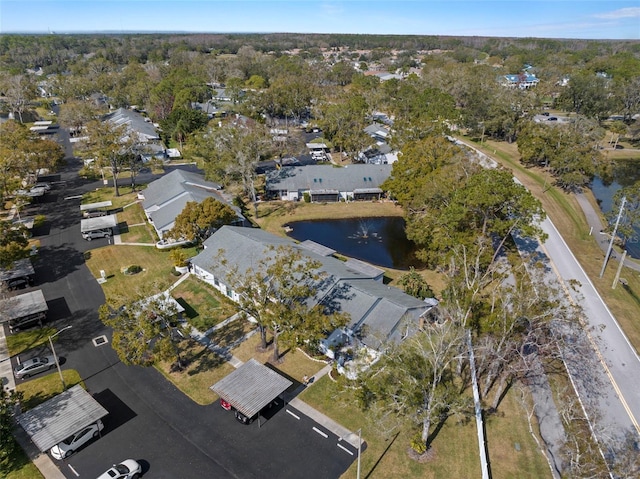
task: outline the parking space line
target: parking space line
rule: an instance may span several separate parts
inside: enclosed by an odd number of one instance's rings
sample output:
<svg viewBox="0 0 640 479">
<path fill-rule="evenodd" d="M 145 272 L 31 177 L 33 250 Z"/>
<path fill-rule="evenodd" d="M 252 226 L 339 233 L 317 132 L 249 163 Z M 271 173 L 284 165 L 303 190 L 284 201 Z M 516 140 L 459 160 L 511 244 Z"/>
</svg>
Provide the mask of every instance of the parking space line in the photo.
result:
<svg viewBox="0 0 640 479">
<path fill-rule="evenodd" d="M 286 412 L 298 420 L 300 420 L 300 417 L 295 414 L 288 409 L 287 408 Z"/>
<path fill-rule="evenodd" d="M 353 457 L 354 453 L 343 446 L 339 443 L 337 443 L 337 446 L 342 449 Z"/>
<path fill-rule="evenodd" d="M 328 435 L 322 431 L 318 429 L 315 427 L 311 428 L 316 432 L 322 436 L 326 438 L 328 438 Z"/>
<path fill-rule="evenodd" d="M 82 195 L 77 195 L 73 196 L 69 196 L 64 198 L 64 200 L 67 200 L 78 199 L 82 198 Z"/>
<path fill-rule="evenodd" d="M 75 475 L 76 477 L 80 477 L 79 473 L 70 465 L 72 464 L 68 464 L 68 466 Z"/>
</svg>

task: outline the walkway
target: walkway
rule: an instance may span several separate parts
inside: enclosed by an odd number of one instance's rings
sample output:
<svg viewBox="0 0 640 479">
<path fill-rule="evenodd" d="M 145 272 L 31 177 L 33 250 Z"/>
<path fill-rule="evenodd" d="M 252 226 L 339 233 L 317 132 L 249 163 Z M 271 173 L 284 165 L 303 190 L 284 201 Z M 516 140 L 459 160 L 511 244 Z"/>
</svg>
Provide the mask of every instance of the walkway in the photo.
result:
<svg viewBox="0 0 640 479">
<path fill-rule="evenodd" d="M 291 405 L 357 449 L 359 442 L 359 436 L 331 419 L 296 397 L 301 392 L 307 387 L 311 387 L 321 378 L 331 371 L 332 365 L 327 365 L 312 377 L 307 385 L 302 385 L 292 393 L 292 399 L 286 401 Z M 191 337 L 225 359 L 233 366 L 237 368 L 243 364 L 241 360 L 231 354 L 230 350 L 256 333 L 257 328 L 237 340 L 232 345 L 221 347 L 211 342 L 208 336 L 213 332 L 226 326 L 242 316 L 237 313 L 204 332 L 201 332 L 192 327 L 190 333 Z M 48 454 L 40 452 L 30 440 L 22 428 L 18 427 L 14 432 L 16 438 L 29 457 L 46 479 L 64 479 L 64 476 Z M 3 325 L 0 329 L 0 375 L 3 387 L 8 390 L 15 390 L 15 383 Z M 185 273 L 168 289 L 171 290 L 189 277 L 191 273 Z"/>
</svg>

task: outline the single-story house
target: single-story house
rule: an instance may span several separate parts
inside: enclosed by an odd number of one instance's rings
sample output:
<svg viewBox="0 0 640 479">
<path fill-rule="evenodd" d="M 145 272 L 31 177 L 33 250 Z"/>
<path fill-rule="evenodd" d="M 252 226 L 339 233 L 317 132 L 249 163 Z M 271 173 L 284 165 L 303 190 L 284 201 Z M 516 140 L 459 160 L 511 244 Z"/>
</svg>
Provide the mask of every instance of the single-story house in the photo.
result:
<svg viewBox="0 0 640 479">
<path fill-rule="evenodd" d="M 410 334 L 409 324 L 418 324 L 429 312 L 433 306 L 409 295 L 396 288 L 383 284 L 381 270 L 358 261 L 343 262 L 333 255 L 334 251 L 312 241 L 297 243 L 288 238 L 278 236 L 256 228 L 246 228 L 230 226 L 223 226 L 204 242 L 204 250 L 191 260 L 192 273 L 235 301 L 239 301 L 239 295 L 234 289 L 229 277 L 234 267 L 241 274 L 257 267 L 259 263 L 274 254 L 269 247 L 290 246 L 297 249 L 306 257 L 319 262 L 321 271 L 325 273 L 317 295 L 306 302 L 311 306 L 321 304 L 327 312 L 342 312 L 350 314 L 350 320 L 346 328 L 331 333 L 323 343 L 323 349 L 331 355 L 330 351 L 344 344 L 358 341 L 369 348 L 376 349 L 386 341 L 400 341 Z"/>
<path fill-rule="evenodd" d="M 143 208 L 148 219 L 153 225 L 161 240 L 166 232 L 173 228 L 177 216 L 181 213 L 188 202 L 202 202 L 205 198 L 210 197 L 227 204 L 236 212 L 238 218 L 236 224 L 244 224 L 246 220 L 239 209 L 231 203 L 231 199 L 222 193 L 220 185 L 206 180 L 202 175 L 177 169 L 152 182 L 142 191 L 137 196 L 143 200 Z"/>
<path fill-rule="evenodd" d="M 334 202 L 342 200 L 364 200 L 379 199 L 384 195 L 380 185 L 390 176 L 392 166 L 384 164 L 377 165 L 371 164 L 355 164 L 339 168 L 329 165 L 312 165 L 283 167 L 269 173 L 266 180 L 266 190 L 267 196 L 285 200 L 297 201 L 301 199 L 305 193 L 309 194 L 312 202 Z"/>
</svg>

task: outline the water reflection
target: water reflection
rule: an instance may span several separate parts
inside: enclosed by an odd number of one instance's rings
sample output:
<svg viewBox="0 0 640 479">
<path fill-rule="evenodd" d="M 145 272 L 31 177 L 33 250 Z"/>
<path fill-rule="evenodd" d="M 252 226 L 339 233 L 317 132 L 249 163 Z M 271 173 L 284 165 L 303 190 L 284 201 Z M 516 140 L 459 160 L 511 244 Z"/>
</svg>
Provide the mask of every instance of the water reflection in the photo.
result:
<svg viewBox="0 0 640 479">
<path fill-rule="evenodd" d="M 613 202 L 613 197 L 617 191 L 624 187 L 631 186 L 640 180 L 640 162 L 632 160 L 620 160 L 615 162 L 612 178 L 606 181 L 596 176 L 592 182 L 591 189 L 603 213 L 607 213 L 611 211 Z M 628 240 L 626 248 L 629 255 L 634 258 L 640 258 L 640 226 L 635 228 L 636 233 L 635 237 Z"/>
<path fill-rule="evenodd" d="M 404 230 L 405 225 L 403 219 L 398 217 L 384 217 L 378 218 L 304 221 L 296 222 L 289 225 L 292 229 L 287 235 L 299 241 L 311 240 L 335 250 L 339 253 L 383 267 L 401 269 L 407 269 L 411 266 L 419 266 L 414 257 L 415 245 L 407 239 Z"/>
</svg>

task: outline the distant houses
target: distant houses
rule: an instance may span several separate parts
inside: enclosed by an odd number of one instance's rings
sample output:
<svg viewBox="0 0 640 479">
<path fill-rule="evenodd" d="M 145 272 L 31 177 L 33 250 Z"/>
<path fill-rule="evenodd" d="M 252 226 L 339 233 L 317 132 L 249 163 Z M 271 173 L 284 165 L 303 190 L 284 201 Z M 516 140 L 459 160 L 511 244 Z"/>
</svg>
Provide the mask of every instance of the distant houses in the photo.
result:
<svg viewBox="0 0 640 479">
<path fill-rule="evenodd" d="M 136 135 L 141 144 L 141 154 L 143 161 L 148 161 L 153 158 L 166 159 L 166 149 L 160 138 L 159 134 L 155 126 L 150 119 L 144 116 L 135 110 L 123 108 L 119 108 L 105 116 L 103 120 L 117 126 L 126 125 L 127 132 Z"/>
<path fill-rule="evenodd" d="M 529 89 L 533 87 L 537 86 L 540 80 L 533 74 L 527 72 L 523 72 L 519 74 L 509 74 L 499 77 L 500 84 L 506 87 L 510 88 Z"/>
</svg>

